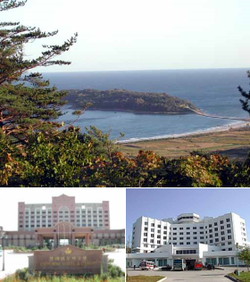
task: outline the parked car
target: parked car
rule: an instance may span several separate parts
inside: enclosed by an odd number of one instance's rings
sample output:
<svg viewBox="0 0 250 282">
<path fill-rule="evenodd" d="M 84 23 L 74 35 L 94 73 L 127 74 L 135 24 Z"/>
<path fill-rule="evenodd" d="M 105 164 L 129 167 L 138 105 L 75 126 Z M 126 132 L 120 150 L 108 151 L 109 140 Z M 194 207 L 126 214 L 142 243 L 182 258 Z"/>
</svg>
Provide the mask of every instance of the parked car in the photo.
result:
<svg viewBox="0 0 250 282">
<path fill-rule="evenodd" d="M 207 270 L 214 270 L 215 268 L 216 267 L 212 264 L 207 264 L 206 268 L 207 266 Z"/>
<path fill-rule="evenodd" d="M 167 264 L 166 266 L 161 267 L 161 270 L 164 271 L 170 271 L 172 268 L 173 267 Z"/>
</svg>

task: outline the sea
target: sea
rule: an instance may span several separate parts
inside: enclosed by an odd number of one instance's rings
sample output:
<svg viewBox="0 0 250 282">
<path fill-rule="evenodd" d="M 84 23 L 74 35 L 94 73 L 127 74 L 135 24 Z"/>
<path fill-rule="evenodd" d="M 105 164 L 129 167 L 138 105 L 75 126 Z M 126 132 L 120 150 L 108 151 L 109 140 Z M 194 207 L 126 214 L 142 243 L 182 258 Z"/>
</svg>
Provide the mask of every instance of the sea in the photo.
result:
<svg viewBox="0 0 250 282">
<path fill-rule="evenodd" d="M 51 85 L 55 85 L 59 90 L 80 89 L 85 89 L 89 88 L 98 90 L 123 89 L 135 91 L 164 93 L 190 101 L 205 113 L 215 115 L 227 117 L 245 118 L 249 117 L 248 113 L 243 111 L 239 100 L 242 98 L 237 86 L 241 86 L 244 90 L 249 91 L 249 79 L 247 75 L 248 69 L 240 69 L 206 69 L 184 70 L 164 70 L 130 71 L 79 72 L 43 73 L 44 78 L 50 80 Z M 137 114 L 125 112 L 92 110 L 87 110 L 80 118 L 76 120 L 76 116 L 72 115 L 73 110 L 69 105 L 65 105 L 62 109 L 64 115 L 59 118 L 59 121 L 63 121 L 67 124 L 72 124 L 80 127 L 83 132 L 92 125 L 103 131 L 105 133 L 109 133 L 111 139 L 121 142 L 134 142 L 142 140 L 150 140 L 182 136 L 197 133 L 224 130 L 242 124 L 242 121 L 217 119 L 201 116 L 195 114 L 179 115 Z M 124 133 L 124 137 L 120 137 L 120 133 Z"/>
</svg>

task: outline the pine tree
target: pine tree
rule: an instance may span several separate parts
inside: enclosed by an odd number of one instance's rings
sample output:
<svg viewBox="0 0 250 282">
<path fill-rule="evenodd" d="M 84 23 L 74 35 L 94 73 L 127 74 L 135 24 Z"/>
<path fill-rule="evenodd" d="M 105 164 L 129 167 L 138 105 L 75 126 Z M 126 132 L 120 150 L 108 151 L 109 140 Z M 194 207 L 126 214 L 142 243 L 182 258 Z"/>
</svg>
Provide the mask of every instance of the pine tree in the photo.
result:
<svg viewBox="0 0 250 282">
<path fill-rule="evenodd" d="M 245 91 L 239 86 L 238 89 L 243 97 L 246 99 L 244 100 L 240 99 L 241 105 L 242 103 L 242 108 L 243 110 L 248 112 L 250 115 L 250 103 L 249 105 L 250 97 L 250 91 L 247 92 Z M 248 76 L 250 79 L 250 71 L 248 71 Z"/>
<path fill-rule="evenodd" d="M 56 35 L 59 31 L 46 32 L 42 32 L 39 28 L 24 26 L 17 22 L 1 22 L 0 25 L 0 133 L 11 138 L 12 142 L 25 142 L 30 134 L 34 132 L 43 131 L 47 132 L 49 130 L 60 126 L 58 123 L 50 121 L 61 115 L 60 107 L 65 103 L 62 99 L 67 93 L 64 91 L 59 91 L 54 87 L 49 87 L 49 81 L 45 81 L 40 73 L 31 71 L 38 66 L 65 65 L 71 64 L 70 62 L 53 59 L 57 56 L 69 50 L 72 45 L 76 42 L 77 33 L 61 45 L 43 45 L 44 50 L 39 57 L 31 59 L 26 59 L 23 52 L 25 44 L 41 38 L 48 38 Z M 0 12 L 5 12 L 10 9 L 19 7 L 25 5 L 26 1 L 10 0 L 0 0 Z"/>
</svg>

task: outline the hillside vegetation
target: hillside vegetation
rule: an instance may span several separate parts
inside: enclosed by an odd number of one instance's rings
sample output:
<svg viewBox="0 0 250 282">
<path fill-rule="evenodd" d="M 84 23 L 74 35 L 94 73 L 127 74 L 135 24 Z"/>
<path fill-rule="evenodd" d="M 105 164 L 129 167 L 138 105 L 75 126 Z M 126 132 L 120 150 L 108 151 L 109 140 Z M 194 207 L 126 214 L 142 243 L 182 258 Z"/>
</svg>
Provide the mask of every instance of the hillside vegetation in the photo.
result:
<svg viewBox="0 0 250 282">
<path fill-rule="evenodd" d="M 146 113 L 169 114 L 185 114 L 192 113 L 192 110 L 197 110 L 197 108 L 190 102 L 169 95 L 165 93 L 160 93 L 138 92 L 118 89 L 101 91 L 103 90 L 85 89 L 83 90 L 70 90 L 66 98 L 69 104 L 77 107 L 81 106 L 85 108 L 87 104 L 90 109 L 103 110 L 126 111 L 138 113 Z"/>
</svg>

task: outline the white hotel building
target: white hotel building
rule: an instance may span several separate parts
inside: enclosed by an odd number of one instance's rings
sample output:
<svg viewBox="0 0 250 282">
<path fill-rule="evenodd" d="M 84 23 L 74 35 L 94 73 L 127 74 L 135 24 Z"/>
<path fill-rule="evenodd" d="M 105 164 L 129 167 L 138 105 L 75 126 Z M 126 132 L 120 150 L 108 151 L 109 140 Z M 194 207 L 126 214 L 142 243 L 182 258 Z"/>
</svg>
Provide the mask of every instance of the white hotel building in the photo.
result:
<svg viewBox="0 0 250 282">
<path fill-rule="evenodd" d="M 178 216 L 176 220 L 169 218 L 161 220 L 141 216 L 133 225 L 132 238 L 132 253 L 127 255 L 127 266 L 137 265 L 143 260 L 147 260 L 154 261 L 156 266 L 162 266 L 168 264 L 172 265 L 173 259 L 181 258 L 188 259 L 196 259 L 200 260 L 204 263 L 212 263 L 215 265 L 237 265 L 237 253 L 236 242 L 240 246 L 248 246 L 247 239 L 245 220 L 235 213 L 228 213 L 215 218 L 211 217 L 207 217 L 200 219 L 199 215 L 194 213 L 183 213 Z"/>
</svg>

